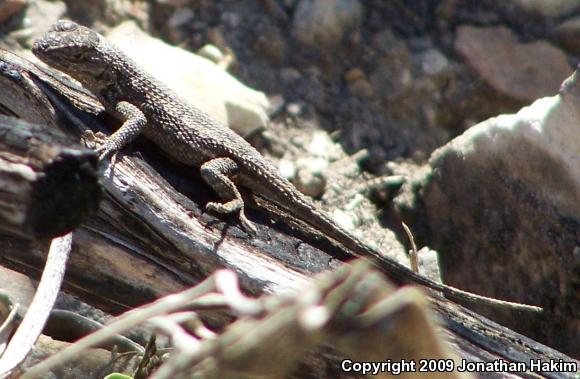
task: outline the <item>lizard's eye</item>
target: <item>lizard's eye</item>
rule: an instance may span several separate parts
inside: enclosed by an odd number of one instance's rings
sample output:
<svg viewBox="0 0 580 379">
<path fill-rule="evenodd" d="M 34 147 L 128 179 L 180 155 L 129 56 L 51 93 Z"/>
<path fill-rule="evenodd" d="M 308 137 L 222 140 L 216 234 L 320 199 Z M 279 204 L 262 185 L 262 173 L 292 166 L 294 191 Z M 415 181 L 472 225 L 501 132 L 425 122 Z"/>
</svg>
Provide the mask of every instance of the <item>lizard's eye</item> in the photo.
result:
<svg viewBox="0 0 580 379">
<path fill-rule="evenodd" d="M 73 58 L 76 60 L 81 60 L 83 59 L 85 54 L 81 51 L 70 54 L 72 57 Z"/>
</svg>

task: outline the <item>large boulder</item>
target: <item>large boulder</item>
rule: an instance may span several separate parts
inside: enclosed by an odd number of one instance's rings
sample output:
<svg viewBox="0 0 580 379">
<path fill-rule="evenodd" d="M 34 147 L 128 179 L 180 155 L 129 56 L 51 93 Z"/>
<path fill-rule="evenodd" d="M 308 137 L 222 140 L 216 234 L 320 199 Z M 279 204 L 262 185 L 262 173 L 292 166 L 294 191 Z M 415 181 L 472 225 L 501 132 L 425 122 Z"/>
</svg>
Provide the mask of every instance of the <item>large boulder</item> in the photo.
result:
<svg viewBox="0 0 580 379">
<path fill-rule="evenodd" d="M 557 92 L 559 84 L 570 74 L 571 70 L 564 52 L 547 42 L 542 40 L 526 43 L 520 42 L 515 34 L 509 29 L 503 26 L 495 27 L 477 27 L 469 25 L 458 26 L 454 49 L 465 61 L 497 94 L 524 104 L 543 96 L 552 96 Z"/>
<path fill-rule="evenodd" d="M 542 315 L 520 314 L 482 307 L 478 310 L 500 322 L 569 353 L 577 355 L 580 350 L 580 211 L 580 85 L 577 72 L 565 82 L 557 96 L 539 99 L 516 114 L 502 115 L 478 124 L 433 153 L 427 164 L 408 185 L 407 191 L 395 201 L 403 213 L 411 208 L 416 230 L 422 230 L 422 241 L 439 251 L 442 275 L 446 283 L 474 292 L 504 299 L 539 305 L 546 309 Z"/>
</svg>

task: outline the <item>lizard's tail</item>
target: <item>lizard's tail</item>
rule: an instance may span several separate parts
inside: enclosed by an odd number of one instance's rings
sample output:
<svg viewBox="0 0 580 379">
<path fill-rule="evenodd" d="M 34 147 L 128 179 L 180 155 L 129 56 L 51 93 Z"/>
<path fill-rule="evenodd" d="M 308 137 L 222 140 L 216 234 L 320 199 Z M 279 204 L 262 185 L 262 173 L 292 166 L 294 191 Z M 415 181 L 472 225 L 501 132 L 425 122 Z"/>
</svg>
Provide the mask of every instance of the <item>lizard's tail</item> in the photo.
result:
<svg viewBox="0 0 580 379">
<path fill-rule="evenodd" d="M 366 244 L 357 237 L 333 221 L 327 214 L 320 210 L 305 196 L 297 190 L 285 179 L 275 174 L 271 174 L 269 178 L 265 181 L 270 188 L 264 188 L 264 192 L 268 198 L 285 211 L 314 228 L 349 250 L 355 256 L 370 259 L 373 264 L 388 275 L 391 279 L 401 284 L 409 284 L 413 282 L 441 292 L 451 299 L 458 301 L 462 300 L 477 303 L 482 303 L 494 306 L 502 306 L 527 311 L 540 312 L 543 308 L 523 304 L 499 300 L 468 292 L 440 283 L 431 280 L 415 272 L 380 253 Z"/>
</svg>

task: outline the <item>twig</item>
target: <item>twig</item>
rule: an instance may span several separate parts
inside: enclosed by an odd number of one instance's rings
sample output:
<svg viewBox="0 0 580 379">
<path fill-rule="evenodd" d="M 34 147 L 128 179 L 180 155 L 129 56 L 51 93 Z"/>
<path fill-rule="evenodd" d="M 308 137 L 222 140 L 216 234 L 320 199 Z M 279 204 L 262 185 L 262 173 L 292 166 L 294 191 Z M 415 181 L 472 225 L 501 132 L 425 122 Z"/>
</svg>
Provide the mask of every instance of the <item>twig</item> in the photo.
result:
<svg viewBox="0 0 580 379">
<path fill-rule="evenodd" d="M 168 296 L 149 304 L 137 308 L 124 314 L 110 324 L 105 328 L 87 336 L 33 367 L 20 377 L 22 379 L 41 378 L 46 372 L 59 365 L 76 357 L 83 351 L 91 347 L 96 345 L 114 335 L 121 333 L 141 323 L 148 321 L 157 316 L 172 312 L 187 306 L 195 307 L 197 305 L 203 307 L 208 305 L 204 303 L 204 295 L 212 293 L 216 288 L 215 282 L 220 280 L 223 276 L 235 275 L 227 270 L 217 271 L 214 275 L 194 287 L 173 295 Z M 215 301 L 212 297 L 211 301 Z"/>
<path fill-rule="evenodd" d="M 409 253 L 411 268 L 414 272 L 419 273 L 418 260 L 418 256 L 417 247 L 410 229 L 403 221 L 402 223 L 403 229 L 404 229 L 408 237 L 411 244 L 411 249 Z"/>
<path fill-rule="evenodd" d="M 24 360 L 33 347 L 41 332 L 49 316 L 57 296 L 60 289 L 72 243 L 72 232 L 63 236 L 53 239 L 51 243 L 45 267 L 36 293 L 31 304 L 20 325 L 12 338 L 0 360 L 0 378 L 5 377 Z"/>
</svg>

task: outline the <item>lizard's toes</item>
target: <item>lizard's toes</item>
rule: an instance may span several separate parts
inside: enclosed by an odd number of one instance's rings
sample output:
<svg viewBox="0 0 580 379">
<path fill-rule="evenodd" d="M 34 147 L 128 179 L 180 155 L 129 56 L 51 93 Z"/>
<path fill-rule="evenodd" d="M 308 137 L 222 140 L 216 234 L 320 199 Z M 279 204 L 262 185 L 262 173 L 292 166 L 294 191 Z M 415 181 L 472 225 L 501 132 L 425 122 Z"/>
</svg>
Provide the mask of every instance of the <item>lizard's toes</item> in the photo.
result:
<svg viewBox="0 0 580 379">
<path fill-rule="evenodd" d="M 240 213 L 239 219 L 241 223 L 244 230 L 251 236 L 256 236 L 257 234 L 257 230 L 255 226 L 252 222 L 247 219 L 243 213 Z"/>
<path fill-rule="evenodd" d="M 241 224 L 243 229 L 249 234 L 253 236 L 257 235 L 257 230 L 253 223 L 247 219 L 243 211 L 243 205 L 236 201 L 225 203 L 211 202 L 206 203 L 206 210 L 222 214 L 229 214 L 234 212 L 239 211 L 239 220 Z"/>
<path fill-rule="evenodd" d="M 111 148 L 106 143 L 99 146 L 95 149 L 96 151 L 99 155 L 99 161 L 103 161 L 113 156 L 115 152 L 115 150 Z"/>
<path fill-rule="evenodd" d="M 95 134 L 92 130 L 86 130 L 82 133 L 81 138 L 81 143 L 86 147 L 90 149 L 95 149 L 97 145 L 97 141 L 96 143 L 97 138 Z"/>
</svg>

